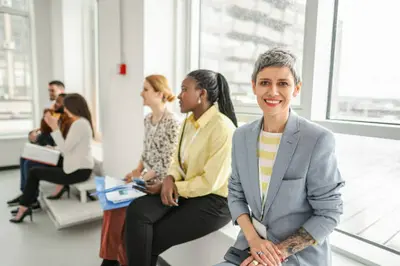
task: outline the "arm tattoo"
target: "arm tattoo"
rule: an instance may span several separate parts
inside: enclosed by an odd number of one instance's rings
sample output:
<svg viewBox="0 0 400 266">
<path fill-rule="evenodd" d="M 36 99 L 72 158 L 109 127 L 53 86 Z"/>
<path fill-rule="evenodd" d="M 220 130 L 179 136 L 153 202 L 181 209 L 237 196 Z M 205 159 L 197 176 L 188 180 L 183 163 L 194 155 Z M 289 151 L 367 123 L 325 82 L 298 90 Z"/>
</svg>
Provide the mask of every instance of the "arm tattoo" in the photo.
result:
<svg viewBox="0 0 400 266">
<path fill-rule="evenodd" d="M 313 238 L 304 228 L 300 228 L 299 230 L 284 241 L 280 243 L 281 249 L 285 254 L 286 252 L 286 257 L 288 257 L 316 243 L 316 242 Z"/>
</svg>

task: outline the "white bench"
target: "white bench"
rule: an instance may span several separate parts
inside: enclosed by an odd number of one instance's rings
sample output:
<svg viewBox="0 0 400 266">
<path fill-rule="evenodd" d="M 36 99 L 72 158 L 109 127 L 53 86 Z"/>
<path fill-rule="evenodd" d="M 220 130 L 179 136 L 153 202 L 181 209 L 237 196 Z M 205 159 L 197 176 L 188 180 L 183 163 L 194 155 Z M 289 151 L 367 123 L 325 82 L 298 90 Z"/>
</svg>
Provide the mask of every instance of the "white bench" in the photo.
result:
<svg viewBox="0 0 400 266">
<path fill-rule="evenodd" d="M 94 158 L 95 164 L 91 178 L 87 181 L 75 184 L 72 186 L 80 192 L 80 200 L 83 204 L 87 202 L 87 192 L 90 192 L 96 189 L 95 181 L 94 180 L 94 176 L 102 176 L 104 172 L 102 164 L 103 158 L 102 146 L 101 143 L 95 142 L 92 145 L 92 153 Z"/>
<path fill-rule="evenodd" d="M 95 142 L 92 147 L 93 149 L 93 154 L 95 161 L 95 166 L 92 175 L 89 180 L 84 182 L 75 184 L 71 186 L 72 189 L 76 189 L 79 193 L 80 202 L 75 196 L 72 190 L 72 196 L 69 200 L 64 197 L 62 200 L 54 200 L 56 201 L 49 200 L 45 197 L 42 197 L 41 201 L 43 202 L 50 217 L 53 221 L 57 229 L 65 228 L 95 220 L 100 220 L 103 216 L 103 211 L 98 201 L 88 201 L 87 197 L 87 193 L 95 190 L 96 188 L 94 180 L 95 175 L 101 176 L 103 174 L 102 163 L 102 151 L 101 144 Z M 44 191 L 49 191 L 46 187 Z"/>
<path fill-rule="evenodd" d="M 85 203 L 88 201 L 87 197 L 87 193 L 89 192 L 93 192 L 96 188 L 94 177 L 97 176 L 103 176 L 102 162 L 96 159 L 95 160 L 95 166 L 93 169 L 92 175 L 91 176 L 87 181 L 79 183 L 72 185 L 72 187 L 78 190 L 80 194 L 80 201 L 81 203 Z"/>
<path fill-rule="evenodd" d="M 42 201 L 46 208 L 47 213 L 52 220 L 56 228 L 59 229 L 65 228 L 93 221 L 102 219 L 103 215 L 103 211 L 98 201 L 94 201 L 85 203 L 82 203 L 74 197 L 68 199 L 64 198 L 61 200 L 49 200 L 43 197 Z"/>
<path fill-rule="evenodd" d="M 173 247 L 161 254 L 162 259 L 169 265 L 178 266 L 184 266 L 189 264 L 192 266 L 209 266 L 216 265 L 224 261 L 224 256 L 227 251 L 233 244 L 240 230 L 239 226 L 234 226 L 230 223 L 225 227 L 202 238 Z M 366 242 L 336 231 L 330 235 L 330 243 L 332 250 L 332 255 L 333 265 L 345 265 L 343 264 L 337 264 L 341 257 L 345 257 L 358 265 L 361 263 L 364 265 L 400 265 L 400 260 L 399 256 L 387 250 L 377 247 Z"/>
<path fill-rule="evenodd" d="M 224 261 L 224 256 L 227 251 L 233 244 L 240 230 L 239 226 L 234 226 L 230 223 L 223 228 L 199 239 L 173 247 L 164 252 L 161 256 L 169 265 L 178 266 L 185 266 L 189 264 L 192 266 L 208 266 L 215 265 Z"/>
</svg>

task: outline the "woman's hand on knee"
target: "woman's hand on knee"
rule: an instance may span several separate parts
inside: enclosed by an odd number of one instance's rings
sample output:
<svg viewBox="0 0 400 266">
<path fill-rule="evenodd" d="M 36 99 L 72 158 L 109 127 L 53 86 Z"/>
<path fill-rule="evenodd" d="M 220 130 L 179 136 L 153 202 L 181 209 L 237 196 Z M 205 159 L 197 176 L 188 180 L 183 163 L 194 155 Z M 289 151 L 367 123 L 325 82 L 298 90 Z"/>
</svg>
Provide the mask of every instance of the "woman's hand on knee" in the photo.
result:
<svg viewBox="0 0 400 266">
<path fill-rule="evenodd" d="M 169 206 L 178 206 L 178 198 L 179 196 L 178 191 L 176 185 L 172 176 L 168 176 L 164 179 L 161 194 L 161 199 L 164 205 Z"/>
<path fill-rule="evenodd" d="M 275 266 L 281 265 L 282 259 L 282 255 L 281 251 L 277 248 L 275 244 L 270 241 L 258 237 L 248 242 L 249 243 L 250 249 L 251 254 L 255 261 L 257 261 L 256 263 L 258 266 L 257 262 L 262 265 Z"/>
</svg>

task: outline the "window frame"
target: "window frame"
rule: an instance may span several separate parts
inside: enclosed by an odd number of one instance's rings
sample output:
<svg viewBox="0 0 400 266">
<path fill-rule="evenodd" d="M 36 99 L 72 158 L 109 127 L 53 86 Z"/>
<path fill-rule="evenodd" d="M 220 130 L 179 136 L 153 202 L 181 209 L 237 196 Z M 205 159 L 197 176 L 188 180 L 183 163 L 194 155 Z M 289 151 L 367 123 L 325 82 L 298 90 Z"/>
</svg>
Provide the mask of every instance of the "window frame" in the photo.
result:
<svg viewBox="0 0 400 266">
<path fill-rule="evenodd" d="M 332 87 L 332 69 L 334 66 L 333 58 L 334 54 L 334 45 L 335 23 L 337 19 L 337 9 L 339 0 L 330 0 L 324 1 L 308 0 L 306 4 L 303 57 L 302 71 L 303 85 L 300 97 L 300 105 L 292 106 L 292 109 L 302 116 L 326 127 L 336 133 L 400 140 L 400 125 L 361 121 L 351 121 L 334 119 L 329 119 L 329 113 L 331 101 Z M 186 13 L 181 15 L 188 21 L 183 38 L 182 34 L 178 39 L 178 42 L 184 40 L 186 44 L 184 51 L 177 51 L 182 57 L 177 58 L 186 58 L 181 66 L 180 78 L 191 70 L 199 67 L 200 35 L 200 0 L 185 1 L 181 0 L 177 0 L 179 4 L 184 5 Z M 256 104 L 242 104 L 234 106 L 239 117 L 241 117 L 243 122 L 248 122 L 258 118 L 262 113 Z M 176 84 L 177 89 L 180 85 Z"/>
<path fill-rule="evenodd" d="M 292 107 L 298 114 L 331 130 L 335 133 L 400 140 L 400 125 L 391 125 L 383 123 L 378 123 L 358 121 L 333 120 L 329 118 L 333 81 L 332 72 L 334 65 L 335 25 L 338 14 L 338 0 L 307 0 L 306 5 L 304 33 L 302 75 L 303 86 L 300 96 L 300 105 Z M 384 265 L 389 259 L 393 262 L 400 264 L 400 256 L 382 247 L 343 233 L 336 229 L 332 235 L 332 246 L 333 250 L 366 265 Z M 197 31 L 200 36 L 200 21 L 193 23 L 193 17 L 200 19 L 200 8 L 196 11 L 191 3 L 199 0 L 185 1 L 184 5 L 192 7 L 185 9 L 187 13 L 181 15 L 189 22 L 184 35 L 179 35 L 177 42 L 182 41 L 186 42 L 185 51 L 177 55 L 188 56 L 184 64 L 177 62 L 178 69 L 186 73 L 195 66 L 199 67 L 199 57 L 200 41 L 196 45 L 193 37 Z M 259 118 L 263 114 L 256 104 L 241 104 L 235 106 L 238 119 L 241 125 Z M 185 0 L 175 0 L 181 2 Z M 180 87 L 179 83 L 176 88 Z"/>
<path fill-rule="evenodd" d="M 188 16 L 190 21 L 190 28 L 187 35 L 189 40 L 190 46 L 190 51 L 187 55 L 191 58 L 188 61 L 190 62 L 187 68 L 187 71 L 200 68 L 200 57 L 201 29 L 201 25 L 200 21 L 201 17 L 201 0 L 192 0 L 186 2 L 190 7 L 190 12 Z M 256 102 L 254 104 L 244 103 L 237 104 L 233 103 L 237 114 L 246 116 L 251 115 L 260 116 L 262 113 L 258 106 Z M 303 92 L 301 92 L 298 97 L 300 97 L 300 105 L 293 105 L 292 109 L 300 113 L 304 112 L 303 111 L 303 98 L 304 100 Z M 303 53 L 303 62 L 302 67 L 304 67 L 304 58 L 307 54 Z M 249 84 L 250 82 L 250 76 L 249 78 Z M 303 44 L 305 47 L 305 42 Z"/>
<path fill-rule="evenodd" d="M 331 94 L 332 96 L 334 78 L 333 75 L 336 39 L 336 27 L 338 15 L 338 9 L 340 0 L 332 0 L 321 2 L 308 0 L 310 12 L 317 16 L 314 23 L 310 23 L 311 29 L 310 34 L 314 36 L 316 41 L 314 46 L 313 61 L 317 58 L 329 58 L 329 67 L 317 62 L 313 69 L 313 80 L 317 82 L 321 86 L 311 86 L 309 96 L 314 102 L 323 104 L 312 104 L 312 102 L 306 106 L 308 108 L 306 117 L 328 128 L 336 133 L 391 139 L 396 140 L 400 140 L 400 125 L 384 123 L 363 121 L 355 121 L 339 119 L 330 119 L 329 117 L 332 101 Z M 329 78 L 323 77 L 316 73 L 318 68 L 329 73 Z M 328 28 L 332 29 L 330 37 L 321 33 L 321 29 L 326 29 Z M 329 22 L 323 18 L 330 15 L 333 16 Z M 330 46 L 325 46 L 328 37 L 330 38 Z M 322 89 L 327 92 L 322 94 L 317 91 Z"/>
<path fill-rule="evenodd" d="M 35 51 L 36 51 L 36 38 L 34 30 L 35 29 L 34 12 L 34 5 L 32 0 L 28 0 L 28 10 L 26 11 L 16 9 L 8 7 L 0 6 L 0 13 L 4 14 L 8 14 L 12 16 L 16 16 L 23 17 L 27 19 L 27 23 L 29 35 L 30 49 L 27 54 L 29 58 L 30 62 L 29 68 L 31 73 L 31 84 L 32 88 L 31 93 L 31 98 L 30 102 L 32 106 L 32 116 L 31 120 L 34 127 L 38 126 L 40 122 L 38 102 L 38 97 L 37 70 L 37 59 Z M 19 132 L 12 132 L 8 134 L 0 134 L 0 140 L 7 139 L 27 138 L 26 135 L 31 129 Z"/>
</svg>

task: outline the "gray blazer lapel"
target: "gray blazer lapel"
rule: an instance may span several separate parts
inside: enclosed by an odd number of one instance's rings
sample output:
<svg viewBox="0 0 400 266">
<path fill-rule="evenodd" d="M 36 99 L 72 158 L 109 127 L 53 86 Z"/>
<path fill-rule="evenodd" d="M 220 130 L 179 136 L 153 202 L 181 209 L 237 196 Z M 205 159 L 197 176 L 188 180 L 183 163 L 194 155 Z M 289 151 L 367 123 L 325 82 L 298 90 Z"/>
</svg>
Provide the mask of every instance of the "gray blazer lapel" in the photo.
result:
<svg viewBox="0 0 400 266">
<path fill-rule="evenodd" d="M 258 148 L 258 140 L 261 128 L 263 121 L 262 117 L 258 122 L 254 124 L 254 126 L 250 132 L 246 135 L 246 139 L 248 164 L 248 176 L 250 185 L 252 189 L 253 194 L 257 209 L 252 209 L 252 211 L 257 218 L 261 217 L 262 204 L 261 203 L 261 197 L 259 183 L 259 171 L 258 156 L 257 152 Z"/>
<path fill-rule="evenodd" d="M 266 215 L 280 187 L 282 180 L 287 169 L 289 165 L 293 154 L 296 148 L 299 138 L 299 120 L 297 115 L 294 111 L 290 111 L 289 118 L 282 136 L 277 155 L 273 168 L 270 184 L 268 191 L 267 198 L 264 211 L 264 215 L 263 220 L 265 220 Z"/>
</svg>

